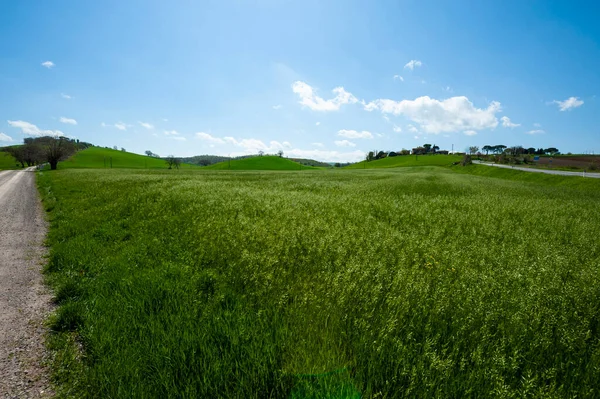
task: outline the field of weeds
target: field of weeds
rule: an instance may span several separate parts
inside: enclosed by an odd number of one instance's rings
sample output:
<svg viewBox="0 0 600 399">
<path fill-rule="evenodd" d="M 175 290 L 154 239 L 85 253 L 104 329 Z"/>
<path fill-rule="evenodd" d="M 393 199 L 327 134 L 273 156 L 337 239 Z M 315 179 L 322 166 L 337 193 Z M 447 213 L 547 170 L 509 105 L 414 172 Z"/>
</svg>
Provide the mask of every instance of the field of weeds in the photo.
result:
<svg viewBox="0 0 600 399">
<path fill-rule="evenodd" d="M 38 184 L 50 222 L 48 280 L 55 289 L 58 311 L 51 321 L 54 380 L 62 397 L 346 398 L 509 397 L 592 397 L 600 395 L 600 182 L 580 179 L 573 185 L 556 184 L 547 176 L 541 183 L 455 173 L 447 168 L 404 168 L 394 170 L 273 172 L 224 172 L 105 170 L 67 170 L 39 173 Z"/>
</svg>

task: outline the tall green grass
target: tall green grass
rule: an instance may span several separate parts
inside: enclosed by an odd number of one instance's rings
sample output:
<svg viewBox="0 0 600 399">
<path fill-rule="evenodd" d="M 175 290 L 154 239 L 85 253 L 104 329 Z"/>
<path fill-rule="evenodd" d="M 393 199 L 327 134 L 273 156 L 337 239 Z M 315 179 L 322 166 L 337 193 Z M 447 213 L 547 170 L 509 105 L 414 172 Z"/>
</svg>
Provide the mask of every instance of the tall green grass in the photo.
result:
<svg viewBox="0 0 600 399">
<path fill-rule="evenodd" d="M 61 396 L 129 398 L 167 397 L 245 398 L 356 397 L 370 398 L 597 397 L 600 378 L 600 182 L 586 181 L 574 187 L 461 174 L 439 168 L 406 168 L 399 170 L 276 172 L 183 172 L 119 170 L 68 170 L 39 173 L 39 186 L 50 221 L 48 279 L 56 291 L 58 310 L 52 321 L 53 371 Z"/>
</svg>

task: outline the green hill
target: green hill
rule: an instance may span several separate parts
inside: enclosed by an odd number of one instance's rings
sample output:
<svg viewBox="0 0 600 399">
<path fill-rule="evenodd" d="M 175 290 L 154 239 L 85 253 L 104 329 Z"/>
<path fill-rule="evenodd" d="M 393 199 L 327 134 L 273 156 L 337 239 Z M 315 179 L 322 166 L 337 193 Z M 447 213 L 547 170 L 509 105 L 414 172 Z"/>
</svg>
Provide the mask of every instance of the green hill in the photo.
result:
<svg viewBox="0 0 600 399">
<path fill-rule="evenodd" d="M 302 165 L 286 158 L 281 158 L 277 156 L 261 156 L 249 158 L 222 162 L 205 167 L 204 169 L 223 170 L 294 170 L 319 169 L 315 167 Z"/>
<path fill-rule="evenodd" d="M 389 168 L 402 167 L 431 166 L 449 166 L 453 163 L 461 160 L 463 156 L 457 155 L 406 155 L 402 156 L 390 157 L 372 161 L 362 161 L 345 167 L 345 169 Z"/>
<path fill-rule="evenodd" d="M 12 169 L 16 169 L 17 167 L 17 163 L 14 157 L 6 152 L 2 151 L 0 151 L 0 170 Z"/>
<path fill-rule="evenodd" d="M 59 169 L 76 168 L 112 168 L 116 168 L 139 169 L 165 169 L 168 167 L 164 159 L 157 158 L 126 152 L 99 147 L 92 147 L 78 152 L 66 161 L 59 163 Z M 188 164 L 183 164 L 179 167 L 187 169 L 198 167 Z"/>
</svg>

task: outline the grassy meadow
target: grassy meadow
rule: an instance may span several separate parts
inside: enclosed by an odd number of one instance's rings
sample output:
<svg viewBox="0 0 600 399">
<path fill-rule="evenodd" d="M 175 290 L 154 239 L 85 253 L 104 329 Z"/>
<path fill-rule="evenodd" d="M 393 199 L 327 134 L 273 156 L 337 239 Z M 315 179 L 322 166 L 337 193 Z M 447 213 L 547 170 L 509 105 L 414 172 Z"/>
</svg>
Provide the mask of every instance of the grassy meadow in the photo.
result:
<svg viewBox="0 0 600 399">
<path fill-rule="evenodd" d="M 14 157 L 6 152 L 2 151 L 0 151 L 0 170 L 15 169 L 17 168 L 17 163 Z"/>
<path fill-rule="evenodd" d="M 222 162 L 207 166 L 204 168 L 211 170 L 295 170 L 318 169 L 318 167 L 304 165 L 286 158 L 264 155 L 266 156 L 247 158 Z"/>
<path fill-rule="evenodd" d="M 98 170 L 75 169 L 39 172 L 38 185 L 50 221 L 48 281 L 55 289 L 58 311 L 51 321 L 52 368 L 60 397 L 163 398 L 511 398 L 532 397 L 549 398 L 598 397 L 600 393 L 600 181 L 550 176 L 523 177 L 521 173 L 474 166 L 455 171 L 449 168 L 430 167 L 365 170 L 282 172 Z"/>
<path fill-rule="evenodd" d="M 112 168 L 117 169 L 123 168 L 128 169 L 166 169 L 169 167 L 163 159 L 100 147 L 90 147 L 76 153 L 67 160 L 59 163 L 58 168 L 61 169 L 82 168 L 99 169 L 108 169 Z M 199 167 L 193 165 L 185 164 L 181 164 L 180 169 L 195 169 Z"/>
<path fill-rule="evenodd" d="M 462 160 L 463 156 L 457 155 L 443 155 L 439 154 L 433 155 L 407 155 L 391 157 L 387 157 L 382 159 L 370 161 L 363 161 L 346 166 L 345 169 L 376 169 L 385 168 L 408 167 L 437 166 L 450 166 L 454 163 Z"/>
</svg>

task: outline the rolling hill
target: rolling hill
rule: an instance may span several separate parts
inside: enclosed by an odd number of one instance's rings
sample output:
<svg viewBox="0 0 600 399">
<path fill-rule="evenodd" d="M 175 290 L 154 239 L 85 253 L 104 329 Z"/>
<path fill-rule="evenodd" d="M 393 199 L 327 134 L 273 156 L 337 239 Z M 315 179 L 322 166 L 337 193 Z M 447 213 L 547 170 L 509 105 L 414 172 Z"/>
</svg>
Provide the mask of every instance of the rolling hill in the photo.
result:
<svg viewBox="0 0 600 399">
<path fill-rule="evenodd" d="M 14 157 L 6 152 L 2 151 L 0 151 L 0 170 L 12 169 L 16 169 L 17 167 L 17 163 Z"/>
<path fill-rule="evenodd" d="M 126 152 L 100 147 L 90 147 L 90 148 L 80 151 L 64 162 L 59 163 L 58 169 L 79 168 L 112 168 L 141 169 L 165 169 L 168 167 L 164 159 L 157 158 Z M 190 169 L 191 168 L 197 168 L 197 166 L 186 164 L 181 164 L 180 168 Z"/>
<path fill-rule="evenodd" d="M 372 161 L 362 161 L 348 166 L 343 169 L 360 169 L 383 168 L 407 167 L 428 166 L 449 166 L 453 163 L 461 160 L 463 156 L 457 155 L 420 155 L 418 156 L 412 155 L 389 157 Z"/>
<path fill-rule="evenodd" d="M 202 168 L 204 169 L 219 170 L 294 170 L 319 169 L 315 167 L 302 165 L 289 159 L 276 156 L 258 156 L 260 157 L 255 157 L 222 162 Z"/>
</svg>

